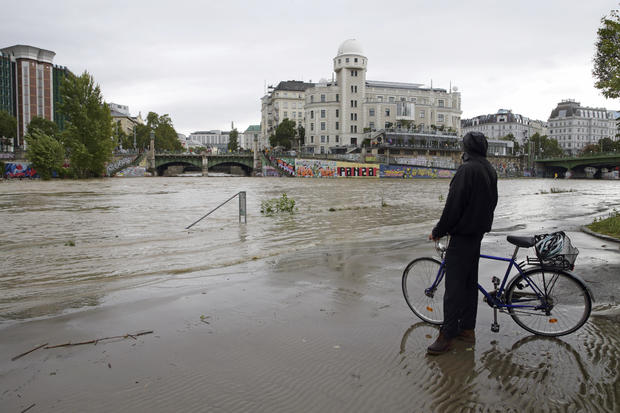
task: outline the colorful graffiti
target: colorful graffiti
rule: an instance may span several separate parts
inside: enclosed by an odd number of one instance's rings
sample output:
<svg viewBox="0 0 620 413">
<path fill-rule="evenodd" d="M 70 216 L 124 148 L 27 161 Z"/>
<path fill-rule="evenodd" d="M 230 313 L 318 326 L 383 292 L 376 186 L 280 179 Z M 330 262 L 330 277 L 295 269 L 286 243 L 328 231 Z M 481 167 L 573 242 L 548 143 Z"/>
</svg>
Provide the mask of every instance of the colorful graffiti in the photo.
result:
<svg viewBox="0 0 620 413">
<path fill-rule="evenodd" d="M 347 162 L 337 162 L 336 176 L 343 177 L 351 177 L 374 178 L 379 178 L 379 165 L 377 164 L 353 163 Z"/>
<path fill-rule="evenodd" d="M 37 172 L 29 166 L 31 164 L 22 163 L 16 162 L 18 163 L 5 163 L 4 177 L 9 178 L 38 178 Z"/>
<path fill-rule="evenodd" d="M 291 175 L 295 176 L 295 161 L 291 159 L 283 158 L 277 158 L 276 160 L 278 168 L 279 168 Z"/>
<path fill-rule="evenodd" d="M 295 172 L 297 176 L 306 177 L 332 177 L 336 176 L 336 161 L 308 159 L 295 159 Z"/>
<path fill-rule="evenodd" d="M 398 178 L 403 179 L 426 178 L 449 178 L 453 177 L 456 171 L 452 170 L 441 169 L 420 167 L 413 167 L 398 165 L 390 165 L 380 164 L 380 176 L 383 178 Z"/>
</svg>

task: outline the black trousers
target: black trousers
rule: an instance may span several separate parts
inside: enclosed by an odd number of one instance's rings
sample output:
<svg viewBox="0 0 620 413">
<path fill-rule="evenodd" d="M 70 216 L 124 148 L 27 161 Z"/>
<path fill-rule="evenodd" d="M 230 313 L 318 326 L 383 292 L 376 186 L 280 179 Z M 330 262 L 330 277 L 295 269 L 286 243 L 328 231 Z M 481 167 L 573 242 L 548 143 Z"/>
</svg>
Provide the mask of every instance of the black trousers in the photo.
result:
<svg viewBox="0 0 620 413">
<path fill-rule="evenodd" d="M 478 301 L 478 271 L 480 248 L 483 234 L 467 236 L 457 235 L 452 236 L 446 254 L 445 294 L 443 303 L 444 309 L 444 321 L 441 330 L 446 338 L 454 338 L 460 330 L 475 329 Z"/>
</svg>

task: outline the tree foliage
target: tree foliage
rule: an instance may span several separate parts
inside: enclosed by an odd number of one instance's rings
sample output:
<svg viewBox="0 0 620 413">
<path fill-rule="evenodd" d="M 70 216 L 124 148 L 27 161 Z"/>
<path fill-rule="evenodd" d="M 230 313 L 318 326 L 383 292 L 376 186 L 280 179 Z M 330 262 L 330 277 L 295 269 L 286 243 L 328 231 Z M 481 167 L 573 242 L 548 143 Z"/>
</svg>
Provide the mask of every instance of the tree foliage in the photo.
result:
<svg viewBox="0 0 620 413">
<path fill-rule="evenodd" d="M 51 179 L 53 171 L 59 172 L 64 162 L 64 149 L 61 143 L 55 138 L 50 136 L 38 128 L 29 128 L 29 132 L 24 137 L 27 144 L 27 157 L 31 162 L 33 167 L 42 179 Z"/>
<path fill-rule="evenodd" d="M 509 134 L 499 139 L 507 141 L 512 141 L 513 143 L 513 154 L 517 154 L 520 153 L 521 149 L 519 142 L 516 139 L 512 133 L 509 133 Z"/>
<path fill-rule="evenodd" d="M 239 147 L 238 142 L 238 132 L 236 128 L 230 132 L 229 137 L 228 150 L 233 152 L 237 151 Z"/>
<path fill-rule="evenodd" d="M 17 122 L 16 118 L 11 115 L 5 111 L 0 111 L 0 137 L 2 145 L 8 145 L 12 144 L 16 136 Z"/>
<path fill-rule="evenodd" d="M 291 149 L 294 139 L 296 135 L 296 123 L 286 117 L 277 127 L 274 135 L 270 136 L 270 143 L 271 147 L 282 146 L 287 149 Z"/>
<path fill-rule="evenodd" d="M 183 149 L 182 145 L 178 139 L 178 135 L 173 126 L 170 116 L 167 114 L 161 115 L 161 116 L 154 112 L 149 112 L 147 116 L 147 121 L 146 128 L 137 128 L 137 136 L 139 135 L 140 139 L 136 139 L 143 143 L 147 143 L 143 146 L 137 145 L 141 148 L 147 149 L 150 144 L 150 131 L 154 129 L 155 137 L 155 149 L 157 150 L 178 151 Z M 145 125 L 137 125 L 141 127 Z"/>
<path fill-rule="evenodd" d="M 37 129 L 46 135 L 55 139 L 60 140 L 60 131 L 56 123 L 42 117 L 35 116 L 31 120 L 27 128 L 27 133 L 31 133 L 35 129 Z"/>
<path fill-rule="evenodd" d="M 598 29 L 595 55 L 593 60 L 594 62 L 593 75 L 595 79 L 595 87 L 601 90 L 603 95 L 607 98 L 620 98 L 620 16 L 618 10 L 612 10 L 609 15 L 601 19 L 601 27 Z"/>
<path fill-rule="evenodd" d="M 300 141 L 300 145 L 302 145 L 302 147 L 305 143 L 305 128 L 300 124 L 297 129 L 297 136 Z"/>
<path fill-rule="evenodd" d="M 524 153 L 537 158 L 543 158 L 560 157 L 565 153 L 556 140 L 545 135 L 541 135 L 538 133 L 534 133 L 524 144 Z"/>
<path fill-rule="evenodd" d="M 113 139 L 112 120 L 109 108 L 103 100 L 99 85 L 95 84 L 94 79 L 87 71 L 80 76 L 68 73 L 61 86 L 62 102 L 60 106 L 60 110 L 67 120 L 67 126 L 62 135 L 62 139 L 69 153 L 71 168 L 75 176 L 83 178 L 88 177 L 97 177 L 105 175 L 105 165 L 111 158 L 113 149 L 117 145 Z"/>
</svg>

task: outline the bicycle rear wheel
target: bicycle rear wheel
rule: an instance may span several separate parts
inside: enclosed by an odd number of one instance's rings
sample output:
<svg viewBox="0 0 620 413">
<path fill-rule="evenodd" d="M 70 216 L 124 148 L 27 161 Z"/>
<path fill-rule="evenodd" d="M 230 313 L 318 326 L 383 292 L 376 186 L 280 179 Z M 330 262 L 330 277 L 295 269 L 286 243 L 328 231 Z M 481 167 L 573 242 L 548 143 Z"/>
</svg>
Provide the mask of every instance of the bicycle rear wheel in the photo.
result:
<svg viewBox="0 0 620 413">
<path fill-rule="evenodd" d="M 445 288 L 443 277 L 445 272 L 441 266 L 441 262 L 436 259 L 428 257 L 423 257 L 411 261 L 404 270 L 402 278 L 402 288 L 405 299 L 409 307 L 418 317 L 427 322 L 438 325 L 443 323 L 443 299 Z"/>
<path fill-rule="evenodd" d="M 581 327 L 589 318 L 592 304 L 590 295 L 584 284 L 571 274 L 559 269 L 548 269 L 536 268 L 518 276 L 512 280 L 506 291 L 506 304 L 523 307 L 509 307 L 509 312 L 514 321 L 524 329 L 537 335 L 550 336 L 560 336 L 572 333 Z"/>
</svg>

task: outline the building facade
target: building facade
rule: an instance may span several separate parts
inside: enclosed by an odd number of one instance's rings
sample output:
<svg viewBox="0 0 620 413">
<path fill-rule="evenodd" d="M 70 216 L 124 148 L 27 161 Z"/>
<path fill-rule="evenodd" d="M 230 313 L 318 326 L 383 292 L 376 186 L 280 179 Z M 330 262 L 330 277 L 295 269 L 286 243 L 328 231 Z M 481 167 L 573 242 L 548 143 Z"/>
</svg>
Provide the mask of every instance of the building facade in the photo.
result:
<svg viewBox="0 0 620 413">
<path fill-rule="evenodd" d="M 213 130 L 209 131 L 198 131 L 191 133 L 187 139 L 189 147 L 203 147 L 215 152 L 225 152 L 228 150 L 229 136 L 229 131 Z"/>
<path fill-rule="evenodd" d="M 575 155 L 582 151 L 588 144 L 597 144 L 600 139 L 609 138 L 615 141 L 618 140 L 617 117 L 617 112 L 608 110 L 604 108 L 595 108 L 582 106 L 574 100 L 568 99 L 560 102 L 552 111 L 548 121 L 549 129 L 549 137 L 557 140 L 560 146 L 567 154 Z"/>
<path fill-rule="evenodd" d="M 17 119 L 17 137 L 14 147 L 26 150 L 23 137 L 32 118 L 38 116 L 54 122 L 63 130 L 65 120 L 58 110 L 62 100 L 60 89 L 61 82 L 70 72 L 66 67 L 53 65 L 55 52 L 26 45 L 17 45 L 0 49 L 0 109 L 8 112 Z"/>
<path fill-rule="evenodd" d="M 262 150 L 265 146 L 261 146 L 262 144 L 260 139 L 261 133 L 261 129 L 260 125 L 251 125 L 241 134 L 239 134 L 239 145 L 241 149 L 248 150 L 254 150 L 254 141 L 257 141 L 258 150 Z"/>
<path fill-rule="evenodd" d="M 537 133 L 541 135 L 547 135 L 547 124 L 543 121 L 531 119 L 519 114 L 514 114 L 511 110 L 503 109 L 499 109 L 497 113 L 478 116 L 470 119 L 465 119 L 461 121 L 462 131 L 463 135 L 469 132 L 480 132 L 490 139 L 500 139 L 509 135 L 514 136 L 516 141 L 520 144 L 533 135 Z"/>
<path fill-rule="evenodd" d="M 261 100 L 261 119 L 259 143 L 259 148 L 269 147 L 269 136 L 275 133 L 276 128 L 285 118 L 294 121 L 299 126 L 304 126 L 304 119 L 306 95 L 307 90 L 314 87 L 314 83 L 306 83 L 302 81 L 290 80 L 280 82 L 275 88 L 269 87 L 269 91 Z"/>
</svg>

